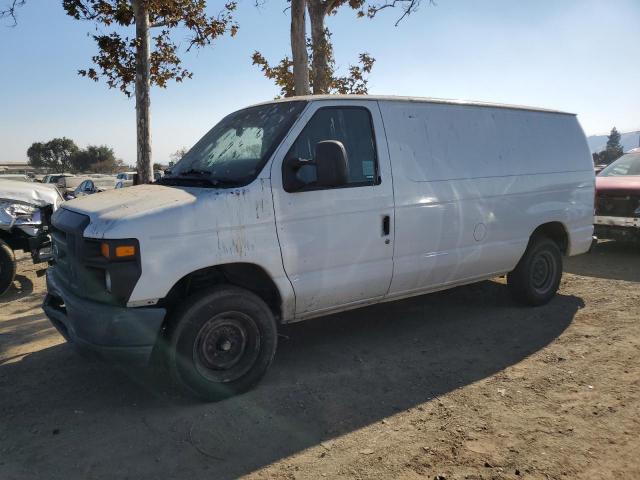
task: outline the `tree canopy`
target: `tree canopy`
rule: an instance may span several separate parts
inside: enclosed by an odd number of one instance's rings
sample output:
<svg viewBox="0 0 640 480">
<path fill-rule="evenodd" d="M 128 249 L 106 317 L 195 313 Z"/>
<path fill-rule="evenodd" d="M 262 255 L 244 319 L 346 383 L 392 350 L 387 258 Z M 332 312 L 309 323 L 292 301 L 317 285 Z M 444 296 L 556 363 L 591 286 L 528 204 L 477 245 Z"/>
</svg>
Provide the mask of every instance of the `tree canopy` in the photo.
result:
<svg viewBox="0 0 640 480">
<path fill-rule="evenodd" d="M 183 67 L 179 54 L 179 43 L 186 42 L 185 51 L 210 44 L 213 40 L 227 32 L 233 36 L 237 33 L 238 26 L 232 16 L 237 4 L 234 0 L 223 4 L 220 11 L 215 15 L 208 15 L 206 0 L 145 0 L 149 15 L 149 27 L 158 31 L 151 39 L 152 49 L 150 56 L 150 84 L 165 88 L 170 80 L 180 82 L 193 76 L 192 72 Z M 79 70 L 78 73 L 95 81 L 103 78 L 110 88 L 117 88 L 127 95 L 131 96 L 136 72 L 136 51 L 140 43 L 135 35 L 125 35 L 119 27 L 129 27 L 135 24 L 134 9 L 131 1 L 119 0 L 63 0 L 63 6 L 67 14 L 78 20 L 89 20 L 105 27 L 112 28 L 113 31 L 91 35 L 98 47 L 98 52 L 92 59 L 94 66 Z M 173 31 L 179 28 L 179 33 Z"/>
<path fill-rule="evenodd" d="M 90 145 L 84 149 L 80 150 L 73 156 L 71 160 L 73 171 L 78 172 L 113 173 L 122 165 L 122 161 L 117 159 L 112 148 L 105 145 L 95 146 L 97 145 Z"/>
<path fill-rule="evenodd" d="M 67 172 L 73 169 L 72 157 L 80 150 L 72 139 L 64 137 L 62 138 L 55 138 L 47 142 L 37 142 L 32 144 L 27 151 L 28 160 L 31 165 L 36 168 L 44 168 L 59 172 Z"/>
<path fill-rule="evenodd" d="M 620 142 L 621 140 L 621 136 L 616 127 L 613 127 L 609 135 L 608 136 L 606 146 L 604 150 L 598 153 L 593 154 L 594 163 L 598 164 L 610 164 L 624 154 L 623 148 Z"/>
<path fill-rule="evenodd" d="M 368 94 L 368 75 L 371 71 L 375 62 L 374 58 L 367 53 L 360 53 L 358 64 L 349 66 L 346 75 L 336 75 L 335 59 L 331 48 L 328 66 L 330 73 L 327 93 L 334 94 Z M 272 79 L 279 88 L 281 97 L 295 96 L 294 65 L 293 60 L 286 56 L 277 64 L 272 66 L 260 52 L 256 51 L 252 57 L 253 64 L 259 66 L 266 78 Z M 309 67 L 309 82 L 311 89 L 315 93 L 314 83 L 315 75 L 313 69 Z M 308 45 L 307 49 L 309 60 L 313 59 L 312 47 Z"/>
<path fill-rule="evenodd" d="M 368 75 L 372 70 L 375 59 L 366 52 L 360 54 L 358 64 L 349 66 L 346 75 L 337 76 L 331 33 L 325 25 L 326 16 L 335 15 L 340 7 L 347 6 L 356 12 L 356 17 L 366 17 L 372 19 L 382 11 L 388 9 L 400 9 L 401 13 L 395 24 L 396 26 L 406 17 L 417 10 L 422 0 L 393 0 L 380 3 L 372 3 L 367 0 L 287 0 L 290 4 L 291 26 L 290 40 L 292 57 L 286 56 L 276 64 L 272 64 L 257 50 L 252 56 L 253 65 L 258 65 L 265 76 L 275 82 L 276 86 L 280 88 L 280 96 L 338 93 L 343 94 L 368 94 Z M 306 17 L 308 11 L 311 29 L 310 38 L 306 36 Z M 434 5 L 433 0 L 429 0 L 429 4 Z"/>
<path fill-rule="evenodd" d="M 83 149 L 79 148 L 72 139 L 64 138 L 55 138 L 46 142 L 34 142 L 27 151 L 29 164 L 36 168 L 48 170 L 54 172 L 81 172 L 112 173 L 118 171 L 123 165 L 122 160 L 116 158 L 113 149 L 105 145 L 96 146 L 90 145 Z"/>
<path fill-rule="evenodd" d="M 608 137 L 606 147 L 606 151 L 610 154 L 618 157 L 623 154 L 623 148 L 620 142 L 621 140 L 621 136 L 616 127 L 613 127 Z"/>
<path fill-rule="evenodd" d="M 137 158 L 136 167 L 140 184 L 153 181 L 151 137 L 150 90 L 153 85 L 165 88 L 170 80 L 179 82 L 192 77 L 192 72 L 182 66 L 180 45 L 186 45 L 184 50 L 189 51 L 194 47 L 202 47 L 211 43 L 218 37 L 226 33 L 234 36 L 239 28 L 233 17 L 236 6 L 235 0 L 230 0 L 221 4 L 217 14 L 212 15 L 207 11 L 208 0 L 63 0 L 63 6 L 67 14 L 78 20 L 87 20 L 106 30 L 92 35 L 98 47 L 98 53 L 92 57 L 93 66 L 79 70 L 79 74 L 95 81 L 102 78 L 110 88 L 117 88 L 129 97 L 135 91 L 136 109 Z M 126 30 L 135 25 L 135 31 Z"/>
</svg>

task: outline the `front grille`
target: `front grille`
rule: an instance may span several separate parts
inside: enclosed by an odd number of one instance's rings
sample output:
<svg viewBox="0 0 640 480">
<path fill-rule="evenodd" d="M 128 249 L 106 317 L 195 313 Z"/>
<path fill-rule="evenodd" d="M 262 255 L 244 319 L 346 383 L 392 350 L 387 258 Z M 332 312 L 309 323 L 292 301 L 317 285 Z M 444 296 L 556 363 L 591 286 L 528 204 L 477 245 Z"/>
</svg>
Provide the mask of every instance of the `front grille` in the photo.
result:
<svg viewBox="0 0 640 480">
<path fill-rule="evenodd" d="M 59 208 L 52 217 L 52 225 L 51 229 L 53 258 L 61 280 L 69 288 L 75 291 L 79 291 L 82 264 L 80 263 L 82 256 L 83 232 L 90 220 L 88 216 L 73 212 L 64 208 Z"/>
<path fill-rule="evenodd" d="M 601 216 L 628 217 L 633 217 L 636 209 L 640 206 L 640 196 L 607 194 L 598 194 L 596 198 L 596 215 Z"/>
<path fill-rule="evenodd" d="M 67 234 L 53 227 L 51 228 L 52 250 L 53 259 L 57 267 L 58 267 L 65 277 L 70 278 L 72 273 L 69 256 L 68 257 L 69 248 L 67 240 Z"/>
</svg>

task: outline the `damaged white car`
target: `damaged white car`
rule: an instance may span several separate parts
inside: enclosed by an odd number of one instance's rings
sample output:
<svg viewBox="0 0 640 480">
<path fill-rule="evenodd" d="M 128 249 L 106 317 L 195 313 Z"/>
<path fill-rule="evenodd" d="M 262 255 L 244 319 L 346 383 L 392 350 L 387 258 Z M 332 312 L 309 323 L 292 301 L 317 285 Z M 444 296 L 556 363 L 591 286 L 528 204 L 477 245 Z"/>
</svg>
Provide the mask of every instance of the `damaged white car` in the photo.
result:
<svg viewBox="0 0 640 480">
<path fill-rule="evenodd" d="M 0 295 L 6 292 L 12 283 L 16 272 L 16 264 L 14 251 L 20 250 L 31 253 L 34 263 L 47 262 L 51 257 L 51 245 L 48 230 L 50 216 L 64 200 L 62 196 L 55 186 L 21 182 L 0 179 Z"/>
</svg>

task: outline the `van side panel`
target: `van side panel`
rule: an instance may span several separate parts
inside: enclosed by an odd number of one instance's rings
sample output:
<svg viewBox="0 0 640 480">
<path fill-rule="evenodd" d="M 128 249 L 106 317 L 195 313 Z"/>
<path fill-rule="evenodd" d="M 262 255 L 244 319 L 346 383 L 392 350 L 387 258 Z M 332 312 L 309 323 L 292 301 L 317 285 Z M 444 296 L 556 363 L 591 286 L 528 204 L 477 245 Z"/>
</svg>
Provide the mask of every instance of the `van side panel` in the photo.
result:
<svg viewBox="0 0 640 480">
<path fill-rule="evenodd" d="M 489 107 L 409 102 L 380 101 L 393 169 L 396 208 L 395 221 L 394 273 L 389 296 L 399 296 L 447 285 L 469 282 L 512 271 L 524 252 L 531 234 L 541 224 L 561 221 L 569 238 L 568 255 L 588 251 L 592 236 L 594 175 L 591 157 L 584 135 L 574 115 Z"/>
</svg>

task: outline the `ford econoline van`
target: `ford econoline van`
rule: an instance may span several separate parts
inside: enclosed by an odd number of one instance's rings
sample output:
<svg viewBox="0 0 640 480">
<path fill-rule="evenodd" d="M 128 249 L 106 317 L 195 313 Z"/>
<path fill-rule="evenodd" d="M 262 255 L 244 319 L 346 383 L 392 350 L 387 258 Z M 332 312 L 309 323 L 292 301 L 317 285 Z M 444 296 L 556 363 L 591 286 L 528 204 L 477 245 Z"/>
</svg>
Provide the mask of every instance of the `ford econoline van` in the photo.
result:
<svg viewBox="0 0 640 480">
<path fill-rule="evenodd" d="M 54 215 L 52 232 L 55 261 L 46 274 L 48 291 L 43 307 L 50 320 L 69 341 L 111 356 L 148 361 L 153 351 L 165 354 L 171 372 L 187 389 L 205 398 L 216 399 L 247 390 L 262 377 L 275 355 L 279 325 L 382 302 L 428 293 L 506 274 L 509 290 L 517 301 L 534 306 L 548 302 L 557 292 L 562 273 L 562 256 L 582 254 L 590 248 L 593 232 L 594 168 L 583 132 L 574 114 L 523 107 L 427 99 L 362 96 L 310 96 L 269 102 L 242 109 L 220 120 L 159 182 L 67 201 Z"/>
</svg>

